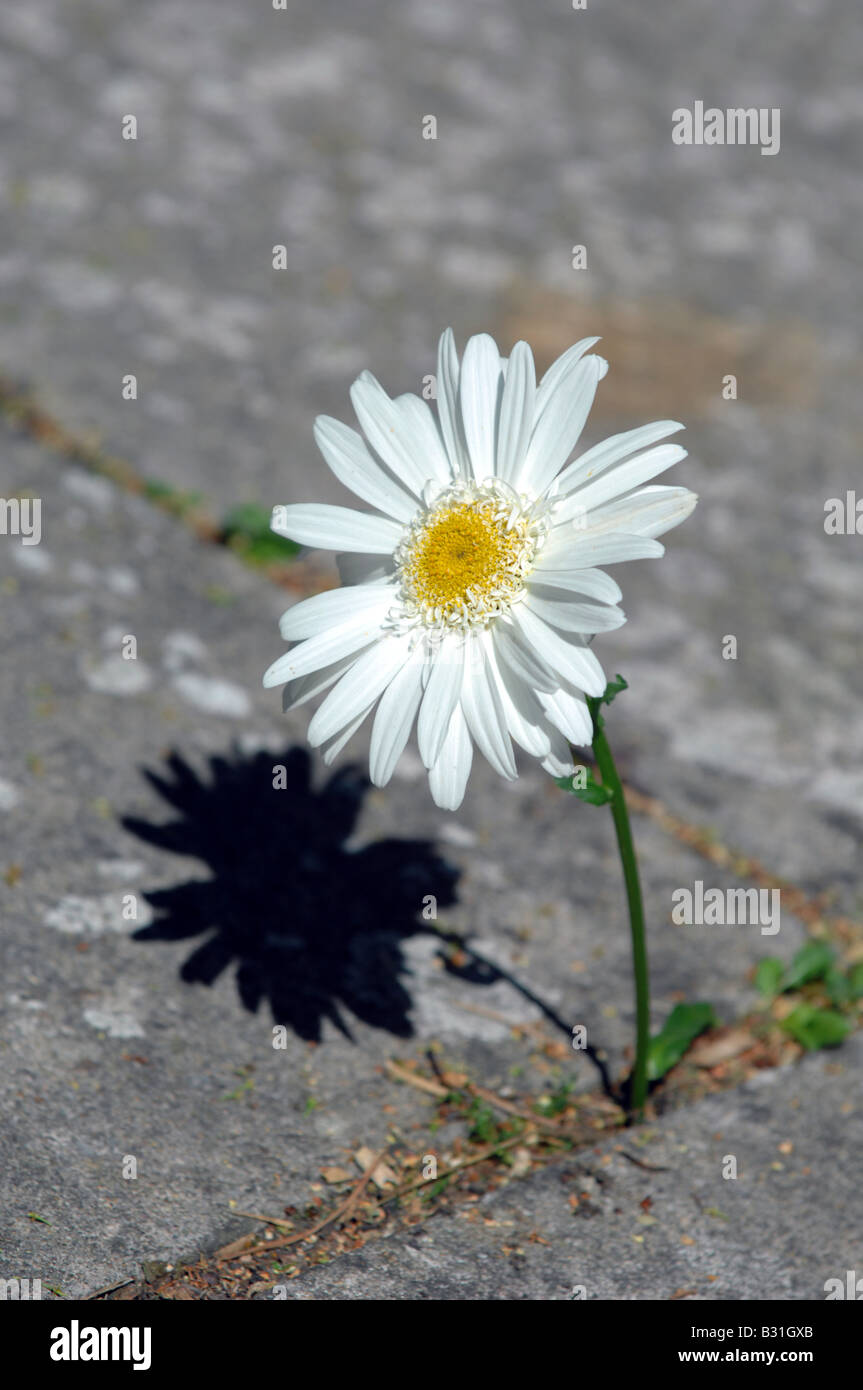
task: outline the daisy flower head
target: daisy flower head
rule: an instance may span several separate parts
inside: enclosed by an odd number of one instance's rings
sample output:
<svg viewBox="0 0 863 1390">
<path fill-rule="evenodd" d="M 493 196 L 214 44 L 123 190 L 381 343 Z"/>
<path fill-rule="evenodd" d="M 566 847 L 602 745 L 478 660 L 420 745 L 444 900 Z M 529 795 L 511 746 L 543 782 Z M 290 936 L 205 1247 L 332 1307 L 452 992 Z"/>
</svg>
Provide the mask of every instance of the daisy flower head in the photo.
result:
<svg viewBox="0 0 863 1390">
<path fill-rule="evenodd" d="M 515 744 L 558 778 L 575 771 L 571 745 L 590 745 L 593 736 L 586 696 L 602 695 L 607 681 L 590 644 L 595 635 L 623 624 L 619 587 L 601 566 L 664 554 L 657 537 L 687 518 L 697 499 L 686 489 L 651 482 L 686 455 L 678 444 L 660 443 L 684 427 L 667 419 L 615 435 L 572 458 L 607 362 L 589 351 L 599 339 L 587 338 L 570 347 L 537 382 L 531 348 L 519 341 L 506 359 L 486 333 L 470 338 L 460 362 L 450 329 L 440 339 L 436 380 L 436 416 L 426 401 L 410 393 L 392 400 L 368 371 L 356 380 L 350 394 L 363 435 L 330 417 L 316 419 L 315 438 L 331 471 L 373 511 L 322 504 L 279 505 L 273 511 L 272 529 L 303 545 L 337 551 L 342 587 L 299 602 L 281 617 L 281 636 L 294 645 L 266 670 L 264 686 L 285 685 L 285 710 L 327 692 L 309 725 L 308 738 L 329 764 L 371 714 L 370 775 L 376 786 L 387 784 L 414 728 L 434 801 L 447 810 L 461 805 L 475 746 L 503 778 L 516 778 Z"/>
</svg>

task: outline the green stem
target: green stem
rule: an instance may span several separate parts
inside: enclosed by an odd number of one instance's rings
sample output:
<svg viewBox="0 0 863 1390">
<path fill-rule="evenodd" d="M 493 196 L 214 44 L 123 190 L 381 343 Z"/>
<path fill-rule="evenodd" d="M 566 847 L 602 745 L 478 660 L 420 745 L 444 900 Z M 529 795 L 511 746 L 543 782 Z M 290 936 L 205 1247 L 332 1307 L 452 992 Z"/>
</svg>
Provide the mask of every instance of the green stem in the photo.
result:
<svg viewBox="0 0 863 1390">
<path fill-rule="evenodd" d="M 623 786 L 604 729 L 604 722 L 599 712 L 600 700 L 589 699 L 594 725 L 593 749 L 602 782 L 612 794 L 611 808 L 622 865 L 629 911 L 636 998 L 636 1051 L 630 1091 L 630 1109 L 638 1118 L 642 1116 L 647 1095 L 647 1063 L 650 1035 L 649 1006 L 649 980 L 643 904 L 636 856 Z"/>
</svg>

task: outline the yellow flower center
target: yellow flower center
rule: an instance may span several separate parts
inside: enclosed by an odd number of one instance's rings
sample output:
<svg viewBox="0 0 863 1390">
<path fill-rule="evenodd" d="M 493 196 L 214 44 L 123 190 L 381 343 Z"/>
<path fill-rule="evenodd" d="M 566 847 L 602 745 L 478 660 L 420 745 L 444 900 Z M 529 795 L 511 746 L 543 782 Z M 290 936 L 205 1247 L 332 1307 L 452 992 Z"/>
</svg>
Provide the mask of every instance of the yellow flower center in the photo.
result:
<svg viewBox="0 0 863 1390">
<path fill-rule="evenodd" d="M 421 534 L 404 572 L 416 599 L 435 608 L 463 603 L 477 591 L 487 590 L 497 577 L 517 559 L 521 548 L 521 537 L 514 531 L 507 531 L 492 502 L 478 503 L 454 503 L 436 514 Z"/>
<path fill-rule="evenodd" d="M 392 615 L 394 623 L 440 630 L 467 629 L 486 625 L 509 610 L 523 593 L 525 580 L 547 531 L 546 509 L 520 496 L 498 479 L 479 484 L 462 481 L 454 484 L 409 527 L 394 556 L 400 580 L 400 601 Z"/>
</svg>

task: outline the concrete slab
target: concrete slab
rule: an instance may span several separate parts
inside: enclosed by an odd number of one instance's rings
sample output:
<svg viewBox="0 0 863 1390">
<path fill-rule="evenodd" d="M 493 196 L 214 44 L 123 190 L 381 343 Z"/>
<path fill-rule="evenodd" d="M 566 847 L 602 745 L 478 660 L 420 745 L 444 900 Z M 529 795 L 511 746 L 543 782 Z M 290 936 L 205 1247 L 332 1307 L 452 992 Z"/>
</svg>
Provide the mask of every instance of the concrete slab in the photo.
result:
<svg viewBox="0 0 863 1390">
<path fill-rule="evenodd" d="M 847 1046 L 840 1063 L 815 1055 L 793 1069 L 777 1069 L 738 1089 L 663 1118 L 658 1124 L 512 1183 L 452 1216 L 437 1217 L 408 1234 L 377 1241 L 286 1283 L 282 1297 L 301 1300 L 690 1300 L 825 1300 L 831 1278 L 846 1282 L 847 1270 L 859 1270 L 861 1203 L 857 1174 L 863 1122 L 859 1073 L 863 1052 L 859 1037 Z"/>
<path fill-rule="evenodd" d="M 442 969 L 440 941 L 418 929 L 426 894 L 438 897 L 439 923 L 468 931 L 477 950 L 608 1052 L 617 1071 L 632 1030 L 627 929 L 607 816 L 563 799 L 544 774 L 532 768 L 504 794 L 492 771 L 478 768 L 462 813 L 446 818 L 433 806 L 414 760 L 385 792 L 365 793 L 355 775 L 342 770 L 326 794 L 320 768 L 306 788 L 302 710 L 285 720 L 259 678 L 274 651 L 275 619 L 286 598 L 217 548 L 204 545 L 146 504 L 61 467 L 30 444 L 5 439 L 3 456 L 43 501 L 44 533 L 38 548 L 5 538 L 0 612 L 4 649 L 15 654 L 4 673 L 4 966 L 5 1211 L 4 1264 L 75 1295 L 128 1274 L 142 1257 L 177 1259 L 239 1230 L 230 1210 L 257 1211 L 304 1200 L 321 1164 L 425 1116 L 422 1100 L 382 1078 L 382 1063 L 439 1040 L 451 1059 L 496 1086 L 518 1065 L 524 1091 L 544 1089 L 549 1076 L 509 1024 L 542 1019 L 541 1011 L 503 977 L 458 978 Z M 681 928 L 670 924 L 671 892 L 704 872 L 703 861 L 645 820 L 637 828 L 651 918 L 656 1023 L 682 993 L 709 997 L 729 1020 L 755 999 L 746 973 L 762 954 L 790 955 L 806 934 L 792 917 L 771 937 L 757 928 Z M 559 1073 L 585 1087 L 597 1085 L 590 1062 L 572 1056 Z M 292 791 L 273 790 L 273 769 L 288 767 Z M 287 1047 L 273 1050 L 273 1022 L 288 1026 Z M 138 1180 L 122 1177 L 125 1157 L 137 1158 Z M 128 638 L 137 640 L 137 660 L 121 657 Z M 800 838 L 813 823 L 801 810 Z"/>
<path fill-rule="evenodd" d="M 611 362 L 590 438 L 652 418 L 681 417 L 689 427 L 685 480 L 704 500 L 662 560 L 620 573 L 630 623 L 602 640 L 601 659 L 632 685 L 611 716 L 615 750 L 631 784 L 850 917 L 861 917 L 860 536 L 826 534 L 824 503 L 856 485 L 860 432 L 860 181 L 851 176 L 863 24 L 848 0 L 690 2 L 566 11 L 559 5 L 336 3 L 241 15 L 228 1 L 28 0 L 0 12 L 0 102 L 14 132 L 2 151 L 0 374 L 29 386 L 67 428 L 87 431 L 145 475 L 200 492 L 217 514 L 239 501 L 346 500 L 315 455 L 310 425 L 321 410 L 348 419 L 347 384 L 368 365 L 395 391 L 420 389 L 441 326 L 530 339 L 545 360 L 587 331 L 602 332 Z M 247 1228 L 236 1212 L 304 1202 L 321 1165 L 427 1117 L 422 1100 L 383 1079 L 382 1063 L 440 1041 L 450 1059 L 497 1086 L 518 1066 L 526 1093 L 545 1087 L 550 1072 L 509 1026 L 543 1016 L 507 975 L 588 1033 L 620 1071 L 632 1027 L 626 923 L 607 816 L 568 803 L 532 768 L 509 790 L 481 768 L 457 817 L 435 811 L 414 758 L 386 793 L 368 792 L 352 773 L 304 784 L 304 712 L 286 721 L 258 679 L 275 654 L 284 596 L 137 499 L 3 431 L 0 493 L 29 489 L 44 500 L 41 545 L 0 536 L 3 747 L 0 757 L 3 947 L 3 1276 L 37 1277 L 73 1296 L 134 1273 L 143 1258 L 176 1260 Z M 602 1207 L 588 1284 L 591 1297 L 653 1297 L 692 1270 L 697 1296 L 800 1297 L 849 1252 L 826 1228 L 853 1199 L 841 1174 L 818 1209 L 804 1173 L 787 1210 L 759 1187 L 726 1183 L 737 1226 L 709 1217 L 692 1246 L 660 1245 L 654 1274 L 622 1257 L 631 1228 Z M 710 998 L 729 1020 L 753 1002 L 747 972 L 764 953 L 789 958 L 806 934 L 786 905 L 780 933 L 672 926 L 671 893 L 700 879 L 720 889 L 738 882 L 642 817 L 636 827 L 650 912 L 656 1024 L 681 994 Z M 781 152 L 674 146 L 671 111 L 696 100 L 782 109 Z M 745 1101 L 713 1100 L 760 1169 L 791 1121 L 767 1081 Z M 506 1279 L 471 1269 L 470 1231 L 453 1217 L 431 1249 L 433 1287 L 508 1298 Z M 448 972 L 416 913 L 429 892 L 499 974 Z M 563 1254 L 530 1244 L 526 1287 L 559 1298 L 579 1277 Z M 703 1195 L 715 1180 L 711 1109 L 679 1120 Z M 814 1058 L 799 1075 L 818 1078 L 809 1121 L 845 1154 L 846 1130 L 819 1108 L 839 1099 Z M 388 1286 L 423 1288 L 406 1247 Z M 594 1069 L 572 1054 L 559 1073 L 592 1088 Z M 273 766 L 285 763 L 293 790 L 273 790 Z M 289 1026 L 286 1050 L 272 1049 L 273 1019 Z M 122 400 L 122 375 L 138 376 L 138 400 Z M 588 271 L 572 270 L 572 245 L 585 244 Z M 757 1098 L 765 1095 L 763 1149 L 756 1143 Z M 287 269 L 272 269 L 273 244 L 286 244 Z M 437 115 L 437 140 L 422 139 L 425 115 Z M 726 374 L 737 376 L 738 399 L 722 400 Z M 137 141 L 121 138 L 126 115 L 138 119 Z"/>
</svg>

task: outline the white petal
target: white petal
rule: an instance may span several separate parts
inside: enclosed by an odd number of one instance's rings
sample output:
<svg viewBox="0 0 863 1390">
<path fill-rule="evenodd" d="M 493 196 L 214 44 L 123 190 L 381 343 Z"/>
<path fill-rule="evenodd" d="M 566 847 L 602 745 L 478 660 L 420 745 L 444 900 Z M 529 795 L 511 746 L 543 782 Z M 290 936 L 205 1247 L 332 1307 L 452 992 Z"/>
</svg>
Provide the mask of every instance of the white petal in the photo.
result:
<svg viewBox="0 0 863 1390">
<path fill-rule="evenodd" d="M 359 497 L 383 513 L 402 522 L 410 522 L 417 510 L 417 500 L 386 474 L 380 464 L 374 459 L 360 435 L 337 419 L 319 415 L 314 424 L 314 435 L 322 454 L 334 475 Z"/>
<path fill-rule="evenodd" d="M 285 612 L 280 619 L 280 635 L 287 641 L 302 640 L 332 627 L 365 615 L 370 620 L 374 617 L 380 622 L 393 602 L 394 589 L 388 584 L 358 586 L 325 591 L 299 602 Z"/>
<path fill-rule="evenodd" d="M 554 693 L 540 696 L 541 702 L 550 722 L 564 735 L 569 742 L 584 746 L 590 745 L 593 740 L 593 725 L 592 720 L 584 698 L 562 689 Z"/>
<path fill-rule="evenodd" d="M 263 685 L 268 688 L 284 683 L 318 670 L 366 646 L 380 636 L 381 628 L 379 620 L 368 621 L 363 614 L 356 618 L 306 640 L 290 650 L 272 664 L 263 677 Z"/>
<path fill-rule="evenodd" d="M 442 437 L 449 458 L 452 476 L 470 477 L 470 469 L 463 434 L 459 404 L 459 363 L 453 332 L 449 328 L 441 336 L 439 343 L 436 386 L 438 415 Z"/>
<path fill-rule="evenodd" d="M 451 718 L 449 729 L 439 756 L 429 775 L 429 784 L 433 799 L 438 806 L 446 810 L 456 810 L 462 803 L 472 763 L 473 747 L 460 706 L 456 705 Z"/>
<path fill-rule="evenodd" d="M 409 638 L 388 634 L 363 653 L 324 700 L 308 726 L 308 742 L 314 747 L 328 740 L 350 722 L 378 696 L 404 664 L 409 654 Z"/>
<path fill-rule="evenodd" d="M 600 569 L 592 568 L 563 568 L 557 569 L 536 568 L 528 579 L 527 586 L 531 590 L 536 583 L 547 589 L 581 593 L 606 603 L 616 603 L 622 598 L 622 591 L 617 583 Z"/>
<path fill-rule="evenodd" d="M 578 441 L 593 402 L 600 375 L 601 358 L 589 356 L 573 363 L 569 370 L 562 373 L 534 427 L 523 466 L 516 478 L 516 488 L 533 496 L 541 495 L 564 465 Z"/>
<path fill-rule="evenodd" d="M 272 530 L 303 545 L 324 549 L 384 554 L 390 554 L 397 548 L 405 528 L 395 520 L 334 505 L 312 503 L 287 505 L 275 508 Z"/>
<path fill-rule="evenodd" d="M 418 711 L 423 691 L 423 670 L 426 657 L 421 647 L 417 647 L 381 696 L 372 731 L 370 749 L 370 777 L 375 786 L 383 787 L 388 783 L 406 744 Z"/>
<path fill-rule="evenodd" d="M 560 595 L 552 596 L 551 591 L 541 591 L 537 586 L 531 586 L 525 600 L 525 607 L 548 624 L 560 630 L 588 634 L 615 630 L 625 623 L 625 615 L 622 610 L 612 605 L 567 599 Z"/>
<path fill-rule="evenodd" d="M 697 495 L 687 489 L 662 486 L 644 487 L 633 495 L 607 504 L 590 514 L 591 527 L 625 532 L 631 535 L 654 538 L 681 524 L 691 513 L 697 502 Z"/>
<path fill-rule="evenodd" d="M 553 582 L 554 575 L 564 568 L 577 573 L 575 566 L 618 563 L 633 560 L 663 556 L 665 548 L 661 543 L 643 536 L 629 534 L 613 529 L 613 522 L 602 524 L 601 513 L 592 514 L 589 530 L 564 525 L 552 531 L 532 572 L 540 582 Z"/>
<path fill-rule="evenodd" d="M 551 741 L 550 754 L 542 761 L 542 767 L 554 777 L 570 776 L 574 773 L 576 764 L 566 739 L 559 731 L 551 726 L 550 733 Z"/>
<path fill-rule="evenodd" d="M 590 512 L 604 503 L 627 493 L 652 479 L 686 457 L 687 451 L 678 445 L 667 444 L 658 446 L 632 459 L 619 463 L 605 471 L 598 477 L 575 490 L 555 510 L 555 522 L 563 523 L 572 516 Z"/>
<path fill-rule="evenodd" d="M 535 406 L 536 418 L 543 412 L 551 396 L 561 379 L 583 355 L 601 339 L 592 336 L 579 341 L 564 352 L 548 369 L 542 378 L 537 391 Z"/>
<path fill-rule="evenodd" d="M 685 428 L 678 422 L 667 420 L 653 423 L 611 436 L 589 449 L 566 468 L 557 480 L 558 492 L 563 495 L 602 472 L 608 467 L 639 450 L 644 449 L 664 438 Z"/>
<path fill-rule="evenodd" d="M 460 697 L 464 672 L 465 643 L 460 635 L 445 638 L 431 656 L 429 674 L 418 717 L 417 732 L 420 756 L 426 768 L 431 768 L 439 757 L 454 709 Z"/>
<path fill-rule="evenodd" d="M 519 625 L 511 618 L 507 620 L 499 620 L 494 627 L 494 638 L 497 656 L 502 671 L 512 674 L 520 683 L 533 690 L 554 690 L 560 683 L 557 673 L 550 669 L 523 634 Z"/>
<path fill-rule="evenodd" d="M 465 438 L 474 477 L 479 482 L 494 476 L 497 423 L 502 381 L 499 350 L 493 339 L 487 333 L 473 336 L 467 343 L 462 362 L 460 380 L 460 404 Z"/>
<path fill-rule="evenodd" d="M 523 636 L 544 663 L 566 680 L 589 695 L 597 696 L 603 694 L 607 683 L 597 658 L 587 647 L 564 638 L 529 610 L 525 604 L 519 604 L 512 612 Z"/>
<path fill-rule="evenodd" d="M 356 661 L 358 653 L 354 652 L 346 657 L 319 670 L 289 682 L 284 688 L 282 694 L 282 707 L 285 712 L 298 707 L 330 687 Z"/>
<path fill-rule="evenodd" d="M 500 775 L 511 780 L 517 776 L 514 754 L 507 729 L 504 708 L 494 680 L 490 673 L 487 652 L 491 645 L 490 633 L 479 633 L 471 641 L 466 655 L 464 681 L 461 694 L 461 705 L 471 736 L 482 754 Z"/>
<path fill-rule="evenodd" d="M 544 757 L 549 751 L 549 737 L 544 728 L 543 714 L 537 698 L 516 673 L 508 668 L 504 660 L 499 659 L 496 641 L 493 634 L 489 650 L 489 665 L 496 684 L 509 731 L 515 741 L 529 754 L 536 757 Z"/>
<path fill-rule="evenodd" d="M 368 716 L 374 704 L 374 700 L 334 738 L 323 747 L 322 758 L 325 765 L 329 766 L 357 731 Z"/>
<path fill-rule="evenodd" d="M 452 471 L 435 417 L 428 403 L 423 399 L 411 393 L 406 393 L 396 398 L 394 404 L 403 416 L 403 427 L 413 453 L 421 456 L 424 469 L 430 469 L 426 481 L 433 480 L 440 484 L 447 484 L 451 481 Z"/>
<path fill-rule="evenodd" d="M 512 481 L 521 468 L 532 430 L 536 387 L 534 359 L 529 344 L 519 341 L 514 347 L 506 368 L 501 400 L 496 469 L 497 476 L 506 481 Z"/>
<path fill-rule="evenodd" d="M 405 396 L 392 401 L 374 376 L 366 370 L 353 384 L 350 394 L 359 422 L 370 444 L 399 481 L 419 498 L 427 482 L 435 478 L 447 479 L 449 469 L 432 420 L 427 430 L 418 424 L 420 412 L 405 404 Z M 408 397 L 417 405 L 424 407 L 424 403 L 415 397 Z M 432 437 L 434 435 L 436 447 L 427 448 Z"/>
</svg>

